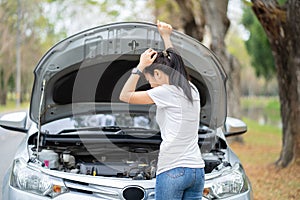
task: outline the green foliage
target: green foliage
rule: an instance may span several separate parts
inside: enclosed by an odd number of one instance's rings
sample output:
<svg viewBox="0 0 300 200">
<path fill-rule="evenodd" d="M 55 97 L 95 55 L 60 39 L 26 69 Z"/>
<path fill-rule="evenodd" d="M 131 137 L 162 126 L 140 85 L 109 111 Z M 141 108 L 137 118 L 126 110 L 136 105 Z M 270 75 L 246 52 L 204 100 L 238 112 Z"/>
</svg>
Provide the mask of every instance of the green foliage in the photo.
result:
<svg viewBox="0 0 300 200">
<path fill-rule="evenodd" d="M 227 33 L 225 43 L 226 41 L 226 46 L 229 52 L 233 55 L 238 59 L 240 63 L 242 68 L 245 67 L 250 67 L 250 57 L 248 53 L 245 45 L 245 41 L 240 37 L 238 37 L 239 34 L 235 28 L 231 27 Z"/>
<path fill-rule="evenodd" d="M 97 5 L 98 3 L 98 1 L 96 0 L 85 0 L 84 3 L 92 5 Z M 47 3 L 59 2 L 63 2 L 65 0 L 46 0 Z M 77 1 L 78 4 L 80 1 L 83 2 L 81 0 L 72 0 L 75 1 L 76 4 L 76 1 Z"/>
<path fill-rule="evenodd" d="M 287 3 L 287 0 L 278 0 L 279 5 L 283 5 Z"/>
<path fill-rule="evenodd" d="M 97 1 L 93 0 L 86 0 L 87 3 L 91 5 L 97 5 L 99 3 Z"/>
<path fill-rule="evenodd" d="M 257 115 L 265 116 L 267 119 L 270 126 L 275 124 L 277 125 L 281 120 L 280 109 L 280 105 L 279 98 L 277 97 L 248 97 L 246 98 L 241 98 L 241 106 L 243 110 L 250 110 L 255 111 Z"/>
<path fill-rule="evenodd" d="M 155 17 L 161 21 L 164 21 L 171 24 L 174 28 L 178 28 L 178 24 L 180 24 L 180 21 L 181 11 L 179 7 L 177 2 L 173 0 L 154 0 L 153 2 L 153 6 L 155 10 Z"/>
<path fill-rule="evenodd" d="M 275 121 L 279 121 L 280 119 L 280 104 L 278 99 L 272 99 L 272 100 L 268 102 L 268 103 L 264 109 L 265 113 L 267 113 L 270 120 Z"/>
<path fill-rule="evenodd" d="M 25 109 L 24 110 L 29 108 L 29 104 L 28 100 L 27 102 L 22 102 L 19 108 L 16 108 L 15 103 L 15 99 L 13 98 L 8 98 L 7 103 L 5 106 L 1 105 L 0 106 L 0 113 L 13 112 L 21 109 Z"/>
<path fill-rule="evenodd" d="M 15 77 L 12 75 L 11 74 L 8 80 L 8 88 L 7 88 L 9 92 L 13 92 L 13 90 L 15 87 Z"/>
<path fill-rule="evenodd" d="M 112 16 L 116 17 L 120 15 L 119 11 L 117 10 L 111 10 L 113 11 L 109 11 L 108 13 L 111 17 Z"/>
<path fill-rule="evenodd" d="M 265 77 L 268 80 L 272 78 L 275 74 L 275 65 L 274 60 L 268 39 L 261 25 L 249 7 L 245 7 L 242 22 L 247 29 L 249 30 L 250 34 L 250 38 L 245 42 L 246 46 L 248 52 L 251 57 L 251 63 L 252 65 L 255 69 L 257 75 Z"/>
</svg>

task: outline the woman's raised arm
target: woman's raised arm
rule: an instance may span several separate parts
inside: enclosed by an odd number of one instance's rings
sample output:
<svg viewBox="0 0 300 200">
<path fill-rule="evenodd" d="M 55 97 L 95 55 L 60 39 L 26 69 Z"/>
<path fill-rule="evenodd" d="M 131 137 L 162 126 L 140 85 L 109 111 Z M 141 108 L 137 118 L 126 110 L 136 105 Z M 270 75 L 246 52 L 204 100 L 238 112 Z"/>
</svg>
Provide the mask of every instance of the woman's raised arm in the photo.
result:
<svg viewBox="0 0 300 200">
<path fill-rule="evenodd" d="M 157 20 L 157 27 L 160 34 L 164 42 L 165 48 L 166 49 L 171 48 L 169 47 L 173 47 L 170 37 L 171 34 L 173 29 L 171 25 L 164 22 L 159 22 L 161 21 Z"/>
</svg>

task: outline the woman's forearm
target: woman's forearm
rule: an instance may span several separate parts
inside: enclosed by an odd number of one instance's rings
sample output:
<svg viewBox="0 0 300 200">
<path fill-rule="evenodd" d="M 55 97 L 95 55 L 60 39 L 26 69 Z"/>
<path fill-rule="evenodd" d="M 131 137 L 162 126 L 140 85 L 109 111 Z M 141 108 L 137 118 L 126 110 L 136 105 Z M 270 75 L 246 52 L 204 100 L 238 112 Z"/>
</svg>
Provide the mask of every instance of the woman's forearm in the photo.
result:
<svg viewBox="0 0 300 200">
<path fill-rule="evenodd" d="M 145 104 L 153 103 L 153 101 L 146 92 L 137 92 L 135 91 L 137 83 L 140 77 L 140 75 L 144 70 L 147 66 L 151 65 L 156 58 L 157 56 L 157 52 L 150 48 L 141 54 L 139 63 L 136 68 L 141 72 L 139 73 L 135 73 L 130 75 L 130 76 L 123 87 L 119 97 L 120 100 L 128 103 L 132 103 Z"/>
<path fill-rule="evenodd" d="M 125 102 L 129 103 L 131 95 L 135 92 L 136 86 L 138 81 L 140 77 L 138 74 L 131 74 L 129 78 L 126 82 L 120 94 L 120 100 Z"/>
<path fill-rule="evenodd" d="M 167 36 L 162 36 L 163 42 L 164 40 L 165 49 L 167 49 L 173 47 L 170 37 L 170 35 L 165 35 Z"/>
</svg>

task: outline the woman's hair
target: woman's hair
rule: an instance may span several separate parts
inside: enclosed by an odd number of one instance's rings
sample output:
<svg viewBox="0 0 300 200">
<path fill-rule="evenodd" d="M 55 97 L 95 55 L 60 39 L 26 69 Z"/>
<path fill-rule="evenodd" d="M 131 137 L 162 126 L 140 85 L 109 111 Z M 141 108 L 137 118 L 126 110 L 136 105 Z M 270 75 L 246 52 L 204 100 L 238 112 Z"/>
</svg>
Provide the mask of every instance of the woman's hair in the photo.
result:
<svg viewBox="0 0 300 200">
<path fill-rule="evenodd" d="M 162 71 L 166 74 L 169 75 L 169 81 L 171 85 L 174 85 L 181 88 L 189 100 L 189 101 L 193 102 L 192 94 L 191 93 L 191 87 L 188 81 L 189 77 L 184 65 L 182 58 L 177 51 L 173 48 L 169 48 L 164 51 L 158 53 L 156 58 L 152 64 L 144 69 L 144 73 L 148 73 L 153 76 L 154 76 L 154 70 L 157 69 Z"/>
</svg>

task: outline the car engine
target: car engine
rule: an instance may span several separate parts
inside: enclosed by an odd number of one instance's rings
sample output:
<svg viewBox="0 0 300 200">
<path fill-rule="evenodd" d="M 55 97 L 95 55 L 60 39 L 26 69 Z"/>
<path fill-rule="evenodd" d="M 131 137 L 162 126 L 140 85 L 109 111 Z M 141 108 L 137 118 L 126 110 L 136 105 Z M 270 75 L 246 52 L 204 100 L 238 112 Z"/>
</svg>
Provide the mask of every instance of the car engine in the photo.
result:
<svg viewBox="0 0 300 200">
<path fill-rule="evenodd" d="M 64 150 L 61 148 L 48 147 L 41 150 L 39 154 L 39 159 L 45 168 L 78 174 L 83 174 L 93 176 L 105 176 L 110 177 L 131 178 L 137 180 L 148 180 L 154 178 L 155 176 L 158 151 L 150 151 L 150 149 L 137 147 L 132 147 L 127 149 L 117 148 L 114 149 L 110 148 L 90 148 L 89 150 L 80 148 L 81 152 L 78 148 L 68 148 L 72 150 Z"/>
<path fill-rule="evenodd" d="M 158 150 L 152 151 L 148 148 L 134 147 L 124 150 L 125 149 L 104 150 L 104 148 L 81 151 L 75 148 L 71 150 L 64 150 L 60 148 L 48 148 L 42 149 L 39 156 L 39 160 L 42 162 L 44 167 L 49 169 L 56 170 L 77 174 L 83 174 L 91 176 L 104 176 L 108 177 L 131 178 L 135 180 L 150 180 L 156 176 L 156 167 L 158 154 Z M 227 163 L 224 160 L 224 152 L 214 150 L 210 152 L 202 154 L 205 164 L 205 173 L 210 173 L 221 164 Z"/>
<path fill-rule="evenodd" d="M 42 142 L 38 151 L 36 147 L 36 139 L 33 135 L 29 141 L 33 155 L 38 153 L 37 157 L 43 167 L 64 172 L 76 174 L 82 174 L 90 176 L 99 176 L 125 178 L 131 178 L 135 180 L 150 180 L 156 176 L 157 164 L 160 142 L 159 138 L 151 137 L 140 138 L 128 135 L 100 135 L 90 134 L 82 135 L 67 134 L 63 135 L 44 135 L 41 140 Z M 215 133 L 206 131 L 205 134 L 199 134 L 199 146 L 202 153 L 202 157 L 205 162 L 205 173 L 208 174 L 215 170 L 218 170 L 218 166 L 228 166 L 229 164 L 225 157 L 226 144 L 221 138 L 216 137 Z"/>
</svg>

